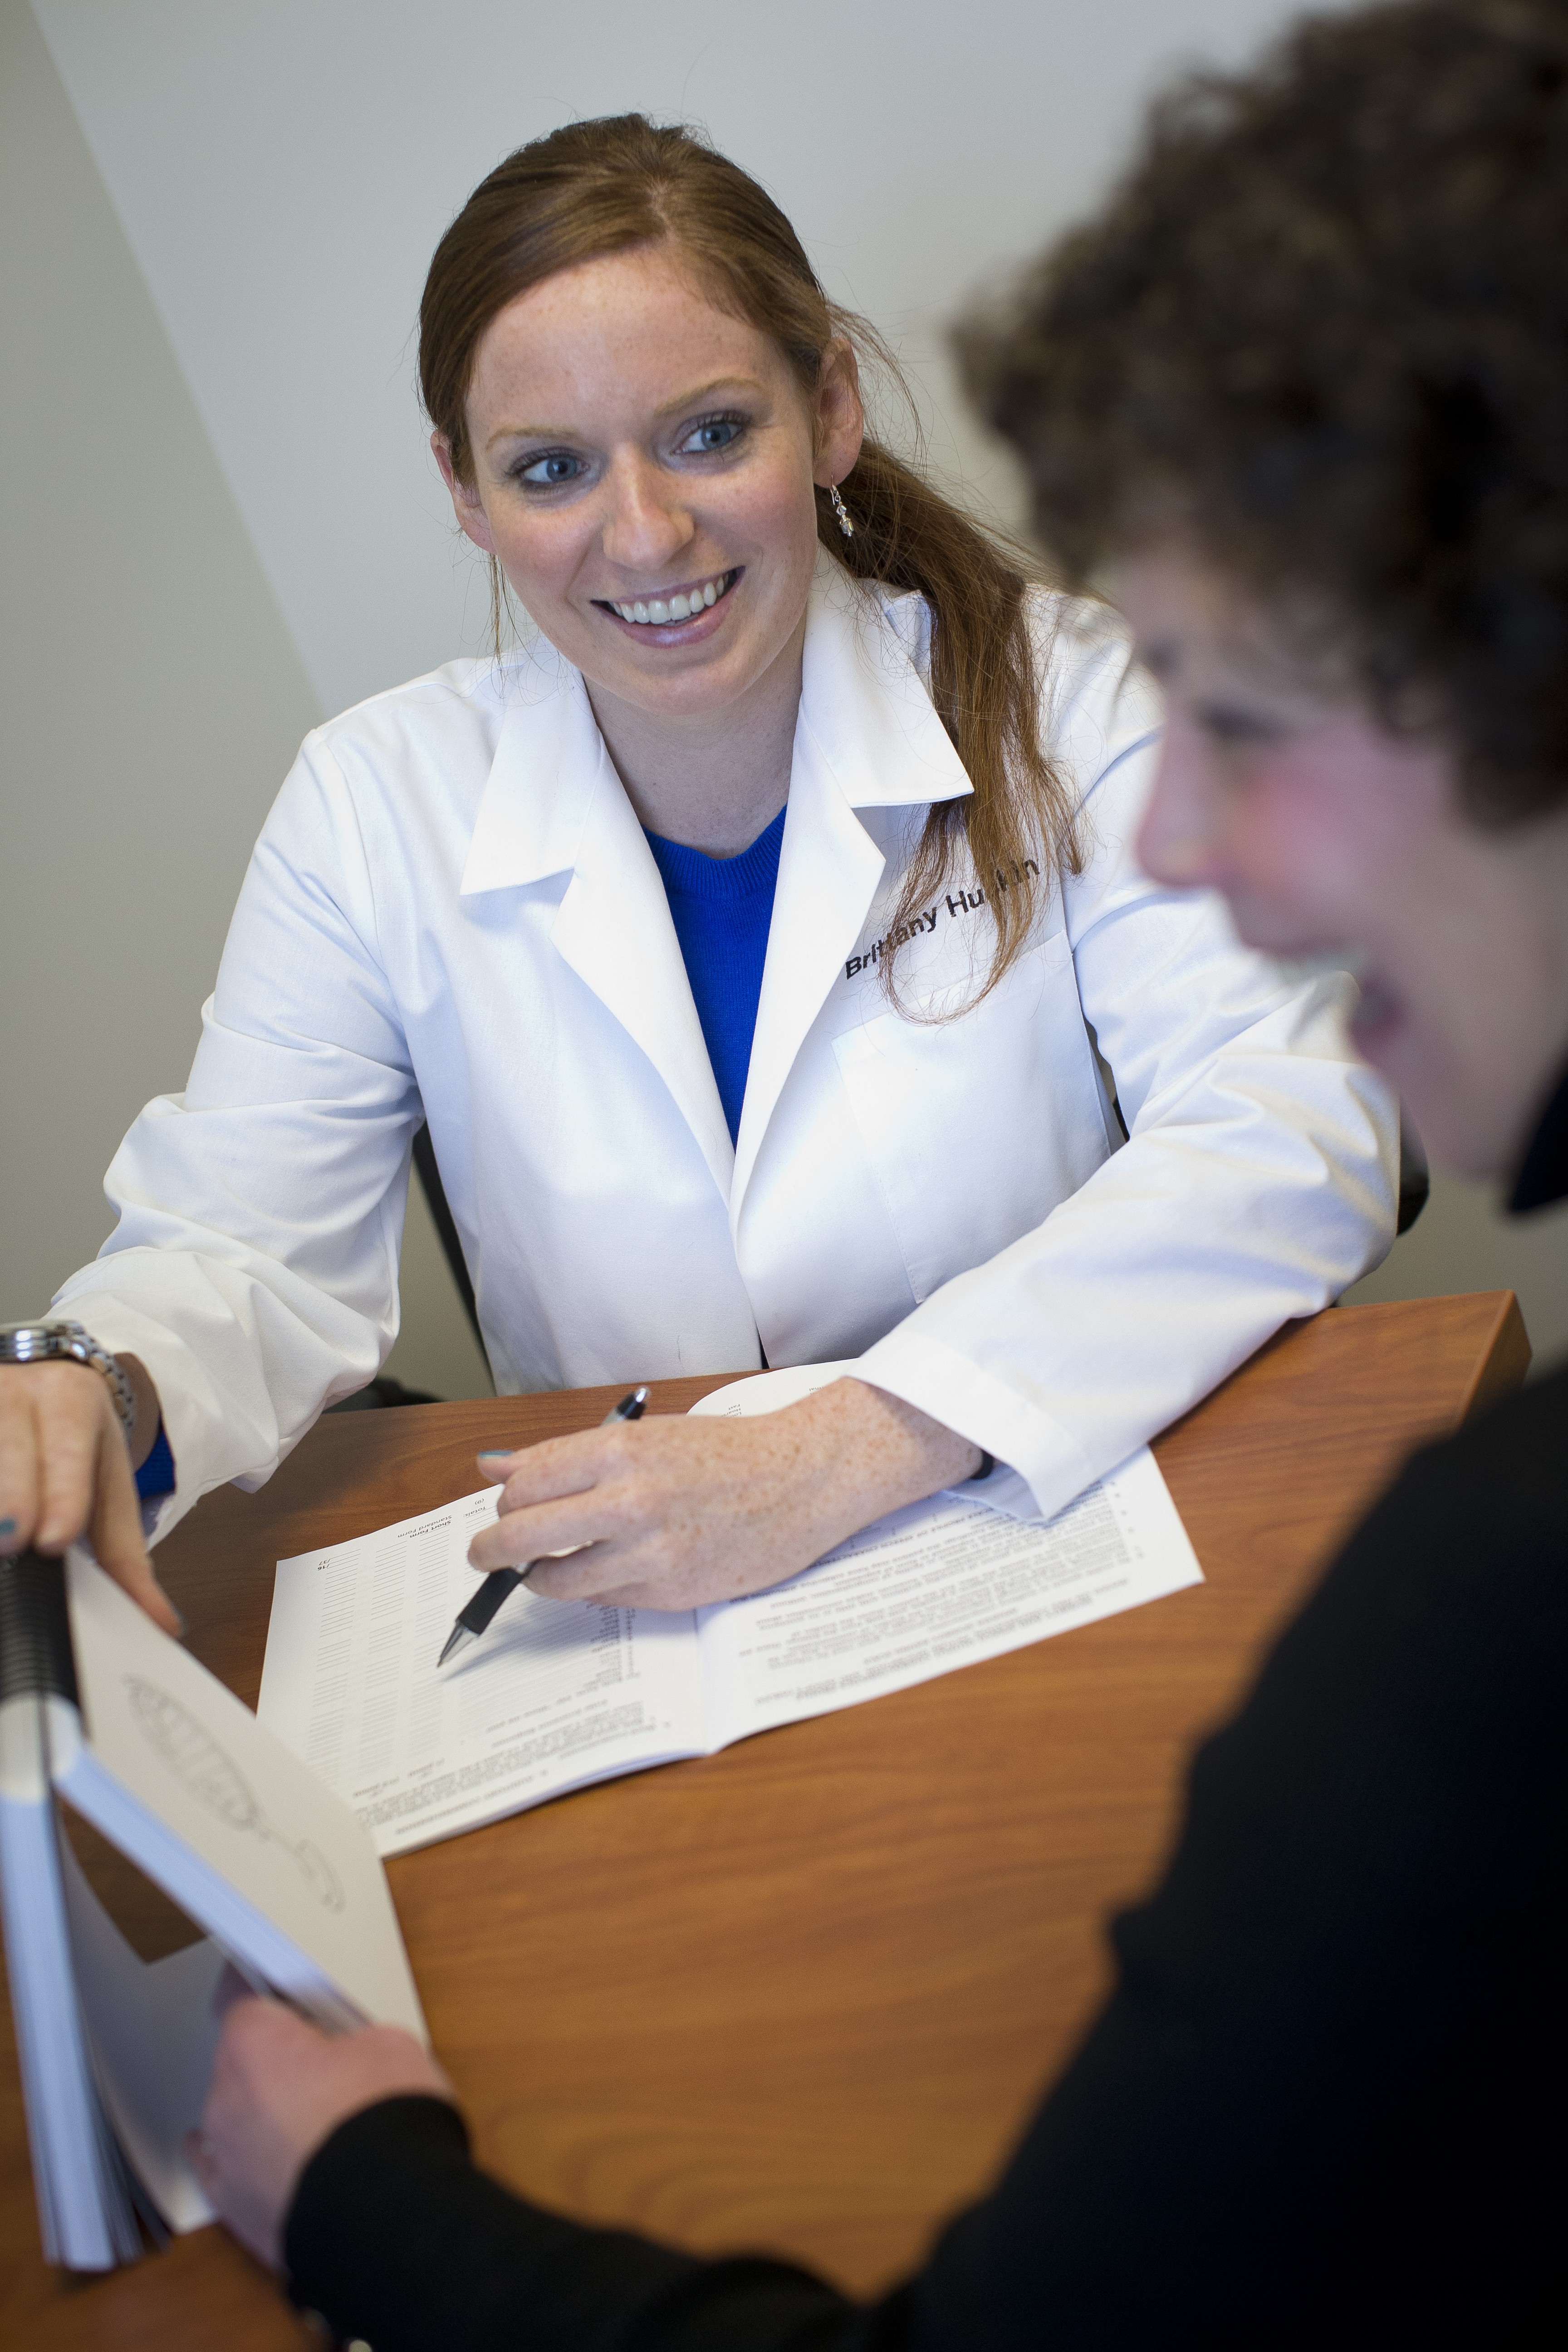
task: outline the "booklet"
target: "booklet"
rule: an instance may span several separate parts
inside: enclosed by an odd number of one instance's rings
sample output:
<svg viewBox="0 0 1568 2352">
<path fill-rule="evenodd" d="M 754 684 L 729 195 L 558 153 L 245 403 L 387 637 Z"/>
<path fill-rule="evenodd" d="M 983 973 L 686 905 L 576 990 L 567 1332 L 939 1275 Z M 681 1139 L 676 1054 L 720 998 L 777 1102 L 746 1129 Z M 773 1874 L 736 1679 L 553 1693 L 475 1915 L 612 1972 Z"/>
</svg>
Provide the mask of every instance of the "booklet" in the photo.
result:
<svg viewBox="0 0 1568 2352">
<path fill-rule="evenodd" d="M 83 1550 L 59 1562 L 29 1554 L 0 1564 L 0 1906 L 45 2257 L 78 2269 L 100 2270 L 141 2252 L 140 2218 L 154 2239 L 213 2219 L 183 2149 L 203 2107 L 218 2028 L 212 2000 L 226 1961 L 255 1987 L 287 1999 L 330 2030 L 378 2021 L 426 2032 L 383 1868 L 354 1816 L 220 1683 L 142 1612 Z M 62 1797 L 162 1887 L 206 1937 L 154 1964 L 142 1962 L 100 1906 L 61 1832 L 56 1800 Z"/>
<path fill-rule="evenodd" d="M 679 1613 L 552 1601 L 520 1587 L 485 1636 L 441 1671 L 436 1661 L 457 1612 L 475 1589 L 467 1547 L 497 1509 L 494 1486 L 373 1534 L 278 1563 L 258 1715 L 352 1809 L 384 1856 L 444 1839 L 591 1782 L 719 1749 L 754 1732 L 858 1703 L 1146 1602 L 1201 1580 L 1201 1571 L 1152 1455 L 1144 1448 L 1048 1523 L 1021 1518 L 984 1499 L 990 1481 L 943 1493 L 880 1519 L 786 1582 L 744 1599 Z M 834 1365 L 768 1374 L 716 1391 L 693 1409 L 698 1414 L 768 1412 L 854 1369 Z M 1000 1489 L 1014 1507 L 1033 1507 L 1022 1480 Z"/>
</svg>

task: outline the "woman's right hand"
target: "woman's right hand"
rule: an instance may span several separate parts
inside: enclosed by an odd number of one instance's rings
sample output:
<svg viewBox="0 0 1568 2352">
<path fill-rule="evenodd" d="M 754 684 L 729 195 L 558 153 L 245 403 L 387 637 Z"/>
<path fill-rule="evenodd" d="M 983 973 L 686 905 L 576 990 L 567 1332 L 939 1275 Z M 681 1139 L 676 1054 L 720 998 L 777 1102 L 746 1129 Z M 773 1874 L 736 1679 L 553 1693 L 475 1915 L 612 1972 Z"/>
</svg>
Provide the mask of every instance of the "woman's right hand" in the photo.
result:
<svg viewBox="0 0 1568 2352">
<path fill-rule="evenodd" d="M 100 1563 L 163 1630 L 177 1635 L 181 1621 L 153 1575 L 143 1535 L 132 1460 L 109 1385 L 97 1370 L 68 1360 L 0 1367 L 0 1558 L 31 1548 L 47 1556 L 58 1556 L 73 1540 L 86 1540 Z M 121 1359 L 136 1391 L 139 1426 L 148 1426 L 155 1438 L 159 1414 L 156 1392 L 143 1367 L 132 1358 Z"/>
</svg>

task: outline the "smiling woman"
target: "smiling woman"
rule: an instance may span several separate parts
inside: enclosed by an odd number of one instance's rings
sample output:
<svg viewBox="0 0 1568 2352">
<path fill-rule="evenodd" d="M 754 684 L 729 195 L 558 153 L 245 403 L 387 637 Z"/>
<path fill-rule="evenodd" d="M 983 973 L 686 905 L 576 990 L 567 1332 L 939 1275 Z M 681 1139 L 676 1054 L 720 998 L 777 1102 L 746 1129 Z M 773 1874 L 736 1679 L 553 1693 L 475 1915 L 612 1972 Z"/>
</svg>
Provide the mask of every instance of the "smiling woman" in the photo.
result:
<svg viewBox="0 0 1568 2352">
<path fill-rule="evenodd" d="M 437 249 L 421 304 L 420 376 L 436 452 L 465 530 L 490 557 L 498 651 L 507 583 L 552 636 L 497 540 L 484 487 L 512 481 L 553 493 L 602 489 L 609 450 L 579 446 L 584 394 L 610 427 L 622 364 L 641 373 L 642 407 L 620 399 L 622 467 L 648 426 L 659 429 L 661 458 L 640 477 L 633 529 L 650 520 L 645 501 L 671 467 L 688 475 L 742 472 L 723 509 L 763 490 L 745 478 L 763 454 L 773 498 L 790 497 L 780 467 L 794 446 L 794 499 L 776 518 L 796 564 L 818 541 L 854 577 L 922 596 L 934 621 L 928 651 L 929 690 L 973 788 L 967 804 L 933 801 L 890 933 L 946 883 L 961 845 L 982 874 L 1016 872 L 1023 886 L 994 905 L 993 980 L 1021 950 L 1034 906 L 1025 865 L 1043 832 L 1054 856 L 1076 871 L 1075 799 L 1041 743 L 1037 663 L 1026 601 L 1027 562 L 984 533 L 863 427 L 857 348 L 897 380 L 896 365 L 868 322 L 830 306 L 789 223 L 756 182 L 689 132 L 628 117 L 569 126 L 510 155 L 475 193 Z M 694 580 L 669 577 L 705 501 L 688 513 L 665 501 L 674 550 L 655 547 L 651 574 L 629 542 L 630 622 L 661 628 Z M 565 317 L 586 338 L 556 356 L 571 430 L 507 403 L 523 394 L 510 371 L 547 365 L 536 331 Z M 771 561 L 750 597 L 776 613 L 792 609 L 786 582 Z M 722 672 L 695 683 L 696 708 L 718 709 Z M 784 677 L 763 665 L 775 700 Z M 660 694 L 676 691 L 664 666 Z"/>
<path fill-rule="evenodd" d="M 748 1420 L 648 1418 L 484 1463 L 503 1490 L 474 1565 L 524 1564 L 543 1593 L 680 1609 L 773 1583 L 884 1512 L 1000 1462 L 1002 1507 L 1050 1515 L 1205 1392 L 1286 1318 L 1321 1307 L 1383 1252 L 1392 1231 L 1394 1106 L 1343 1043 L 1344 976 L 1292 985 L 1236 943 L 1216 901 L 1156 887 L 1131 855 L 1157 733 L 1154 705 L 1105 611 L 1057 596 L 865 428 L 858 358 L 877 338 L 831 309 L 789 224 L 758 184 L 692 135 L 632 117 L 573 126 L 512 155 L 476 191 L 438 247 L 421 308 L 421 384 L 458 520 L 529 615 L 523 641 L 382 694 L 310 737 L 257 845 L 187 1090 L 142 1114 L 110 1174 L 119 1228 L 60 1298 L 131 1380 L 132 1453 L 160 1529 L 218 1479 L 262 1480 L 323 1408 L 373 1377 L 396 1330 L 397 1254 L 412 1135 L 427 1122 L 500 1391 L 853 1359 L 856 1371 L 787 1410 Z M 14 1539 L 58 1548 L 93 1515 L 100 1553 L 156 1607 L 105 1379 L 79 1360 L 0 1371 L 10 1443 L 0 1475 Z"/>
</svg>

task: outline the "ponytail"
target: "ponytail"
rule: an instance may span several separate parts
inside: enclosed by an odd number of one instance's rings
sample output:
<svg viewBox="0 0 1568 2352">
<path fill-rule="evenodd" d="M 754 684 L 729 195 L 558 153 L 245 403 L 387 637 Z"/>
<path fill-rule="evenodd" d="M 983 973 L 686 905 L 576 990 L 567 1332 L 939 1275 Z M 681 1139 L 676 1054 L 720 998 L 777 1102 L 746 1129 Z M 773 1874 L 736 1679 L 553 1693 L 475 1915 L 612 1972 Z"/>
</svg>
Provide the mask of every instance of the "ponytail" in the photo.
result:
<svg viewBox="0 0 1568 2352">
<path fill-rule="evenodd" d="M 946 887 L 964 853 L 994 916 L 995 941 L 989 971 L 964 1010 L 991 992 L 1023 950 L 1053 875 L 1082 871 L 1073 801 L 1039 740 L 1041 681 L 1027 604 L 1036 576 L 1022 555 L 967 517 L 910 465 L 869 436 L 839 489 L 854 522 L 853 536 L 846 539 L 826 491 L 818 492 L 818 537 L 826 550 L 857 580 L 921 594 L 931 614 L 931 698 L 974 789 L 971 796 L 933 803 L 886 929 L 890 941 L 912 933 L 914 914 Z M 894 949 L 880 960 L 884 983 L 900 1011 Z"/>
</svg>

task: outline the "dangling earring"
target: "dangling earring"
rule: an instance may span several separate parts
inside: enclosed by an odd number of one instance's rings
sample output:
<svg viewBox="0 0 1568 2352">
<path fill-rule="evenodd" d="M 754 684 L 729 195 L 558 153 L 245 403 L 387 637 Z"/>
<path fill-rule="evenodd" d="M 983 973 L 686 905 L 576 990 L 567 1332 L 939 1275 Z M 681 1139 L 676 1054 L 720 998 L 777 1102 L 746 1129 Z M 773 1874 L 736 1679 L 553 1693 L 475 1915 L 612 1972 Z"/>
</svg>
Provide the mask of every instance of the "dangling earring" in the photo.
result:
<svg viewBox="0 0 1568 2352">
<path fill-rule="evenodd" d="M 842 533 L 847 539 L 853 538 L 855 527 L 837 485 L 829 485 L 829 497 Z"/>
</svg>

